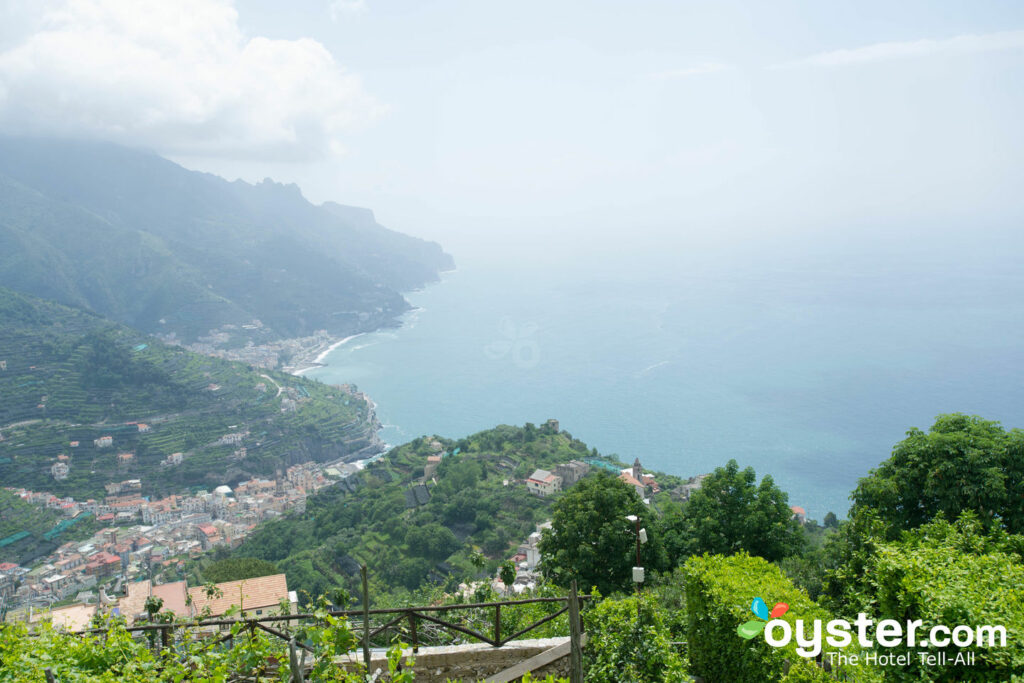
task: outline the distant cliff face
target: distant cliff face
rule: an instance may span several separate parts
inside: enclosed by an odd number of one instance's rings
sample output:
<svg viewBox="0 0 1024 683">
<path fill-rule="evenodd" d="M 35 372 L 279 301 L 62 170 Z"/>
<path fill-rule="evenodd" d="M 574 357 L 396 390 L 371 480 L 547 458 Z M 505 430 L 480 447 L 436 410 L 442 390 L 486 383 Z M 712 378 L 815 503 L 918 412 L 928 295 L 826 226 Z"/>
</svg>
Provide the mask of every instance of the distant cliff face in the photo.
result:
<svg viewBox="0 0 1024 683">
<path fill-rule="evenodd" d="M 146 332 L 174 334 L 187 341 L 224 324 L 242 325 L 258 318 L 267 337 L 296 337 L 324 328 L 340 336 L 387 325 L 409 307 L 399 292 L 436 280 L 439 272 L 453 267 L 453 261 L 438 245 L 382 228 L 369 211 L 330 203 L 316 207 L 304 199 L 298 188 L 267 181 L 254 185 L 187 170 L 156 155 L 106 144 L 30 139 L 0 138 L 0 286 L 83 307 Z"/>
</svg>

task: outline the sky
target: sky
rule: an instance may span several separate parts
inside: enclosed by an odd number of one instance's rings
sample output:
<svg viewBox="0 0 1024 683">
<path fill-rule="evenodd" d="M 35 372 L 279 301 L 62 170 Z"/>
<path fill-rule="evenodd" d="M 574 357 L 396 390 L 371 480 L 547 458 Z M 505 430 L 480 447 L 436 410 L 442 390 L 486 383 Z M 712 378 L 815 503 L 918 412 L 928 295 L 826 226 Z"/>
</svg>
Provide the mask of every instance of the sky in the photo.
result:
<svg viewBox="0 0 1024 683">
<path fill-rule="evenodd" d="M 308 199 L 371 207 L 388 227 L 439 241 L 457 255 L 515 248 L 520 252 L 659 251 L 666 245 L 702 246 L 828 243 L 843 246 L 866 235 L 921 244 L 980 231 L 996 240 L 1013 232 L 1024 212 L 1024 3 L 979 1 L 735 2 L 561 0 L 486 3 L 469 0 L 177 0 L 51 0 L 29 3 L 0 0 L 0 132 L 96 138 L 150 148 L 189 167 L 229 177 L 298 183 Z"/>
</svg>

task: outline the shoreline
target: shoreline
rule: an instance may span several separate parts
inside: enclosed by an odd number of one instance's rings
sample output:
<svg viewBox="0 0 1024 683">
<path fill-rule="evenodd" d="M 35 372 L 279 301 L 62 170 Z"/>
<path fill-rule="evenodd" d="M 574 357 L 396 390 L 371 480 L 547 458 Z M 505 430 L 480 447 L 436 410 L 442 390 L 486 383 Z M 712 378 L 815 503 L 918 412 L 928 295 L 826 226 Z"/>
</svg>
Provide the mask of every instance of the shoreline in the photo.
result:
<svg viewBox="0 0 1024 683">
<path fill-rule="evenodd" d="M 316 368 L 326 366 L 325 359 L 331 352 L 348 342 L 358 337 L 368 334 L 370 332 L 361 332 L 343 338 L 339 340 L 331 340 L 326 349 L 319 346 L 295 361 L 291 369 L 282 368 L 290 374 L 297 376 L 302 376 L 307 372 Z M 315 357 L 311 359 L 307 357 L 313 353 L 317 353 Z"/>
</svg>

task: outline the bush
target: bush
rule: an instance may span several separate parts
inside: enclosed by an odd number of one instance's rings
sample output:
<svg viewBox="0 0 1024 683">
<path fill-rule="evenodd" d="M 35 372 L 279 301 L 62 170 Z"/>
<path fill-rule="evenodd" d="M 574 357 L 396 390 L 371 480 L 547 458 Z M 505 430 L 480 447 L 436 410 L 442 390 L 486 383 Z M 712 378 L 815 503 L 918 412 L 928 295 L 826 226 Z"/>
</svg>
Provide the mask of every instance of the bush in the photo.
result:
<svg viewBox="0 0 1024 683">
<path fill-rule="evenodd" d="M 796 619 L 829 621 L 830 616 L 791 583 L 776 566 L 760 558 L 741 554 L 733 556 L 709 555 L 691 557 L 684 566 L 688 615 L 688 643 L 692 674 L 703 676 L 708 682 L 723 681 L 731 683 L 762 683 L 766 681 L 829 681 L 834 680 L 813 662 L 797 654 L 795 641 L 783 648 L 775 648 L 767 644 L 761 635 L 748 640 L 737 635 L 737 627 L 754 618 L 749 607 L 755 598 L 762 597 L 769 606 L 781 602 L 789 605 L 789 610 L 782 618 L 792 625 Z M 823 643 L 825 653 L 834 649 Z"/>
<path fill-rule="evenodd" d="M 684 661 L 672 646 L 667 628 L 653 596 L 648 594 L 638 598 L 634 597 L 618 600 L 606 599 L 584 614 L 588 641 L 584 653 L 586 668 L 585 680 L 589 683 L 667 683 L 684 680 Z"/>
<path fill-rule="evenodd" d="M 1006 646 L 989 649 L 975 646 L 961 648 L 951 645 L 945 648 L 947 663 L 940 667 L 926 667 L 911 649 L 911 665 L 891 670 L 891 680 L 980 681 L 1022 680 L 1024 674 L 1024 595 L 1024 567 L 1018 554 L 1020 536 L 986 535 L 980 522 L 972 516 L 965 515 L 955 523 L 938 520 L 906 535 L 902 542 L 881 545 L 872 564 L 871 573 L 879 618 L 892 618 L 902 622 L 918 619 L 924 621 L 919 631 L 926 634 L 934 625 L 955 626 L 1003 625 L 1007 631 Z M 955 664 L 957 652 L 975 652 L 976 661 L 971 665 Z M 907 652 L 906 646 L 890 650 L 895 653 Z M 930 645 L 928 652 L 937 653 L 940 649 Z"/>
</svg>

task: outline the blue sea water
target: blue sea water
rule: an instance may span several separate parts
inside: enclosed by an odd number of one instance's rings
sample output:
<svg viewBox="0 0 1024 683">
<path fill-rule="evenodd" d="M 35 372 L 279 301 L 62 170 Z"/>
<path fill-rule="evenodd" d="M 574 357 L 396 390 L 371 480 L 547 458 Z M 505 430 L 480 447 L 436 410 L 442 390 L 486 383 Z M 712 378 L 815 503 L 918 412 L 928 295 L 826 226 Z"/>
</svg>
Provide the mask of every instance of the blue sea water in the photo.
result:
<svg viewBox="0 0 1024 683">
<path fill-rule="evenodd" d="M 960 411 L 999 420 L 1007 427 L 1023 426 L 1024 388 L 1024 285 L 1012 259 L 909 263 L 897 256 L 877 263 L 874 258 L 764 262 L 754 258 L 707 267 L 663 261 L 629 268 L 553 262 L 527 268 L 510 261 L 459 259 L 459 267 L 437 283 L 407 297 L 415 307 L 399 328 L 358 336 L 335 350 L 311 376 L 330 383 L 353 382 L 375 399 L 386 442 L 397 444 L 427 433 L 457 438 L 499 424 L 539 423 L 554 417 L 578 439 L 629 462 L 638 456 L 645 467 L 684 476 L 708 472 L 732 458 L 773 479 L 816 520 L 830 510 L 844 517 L 856 480 L 882 461 L 910 427 L 928 428 L 938 413 Z"/>
</svg>

